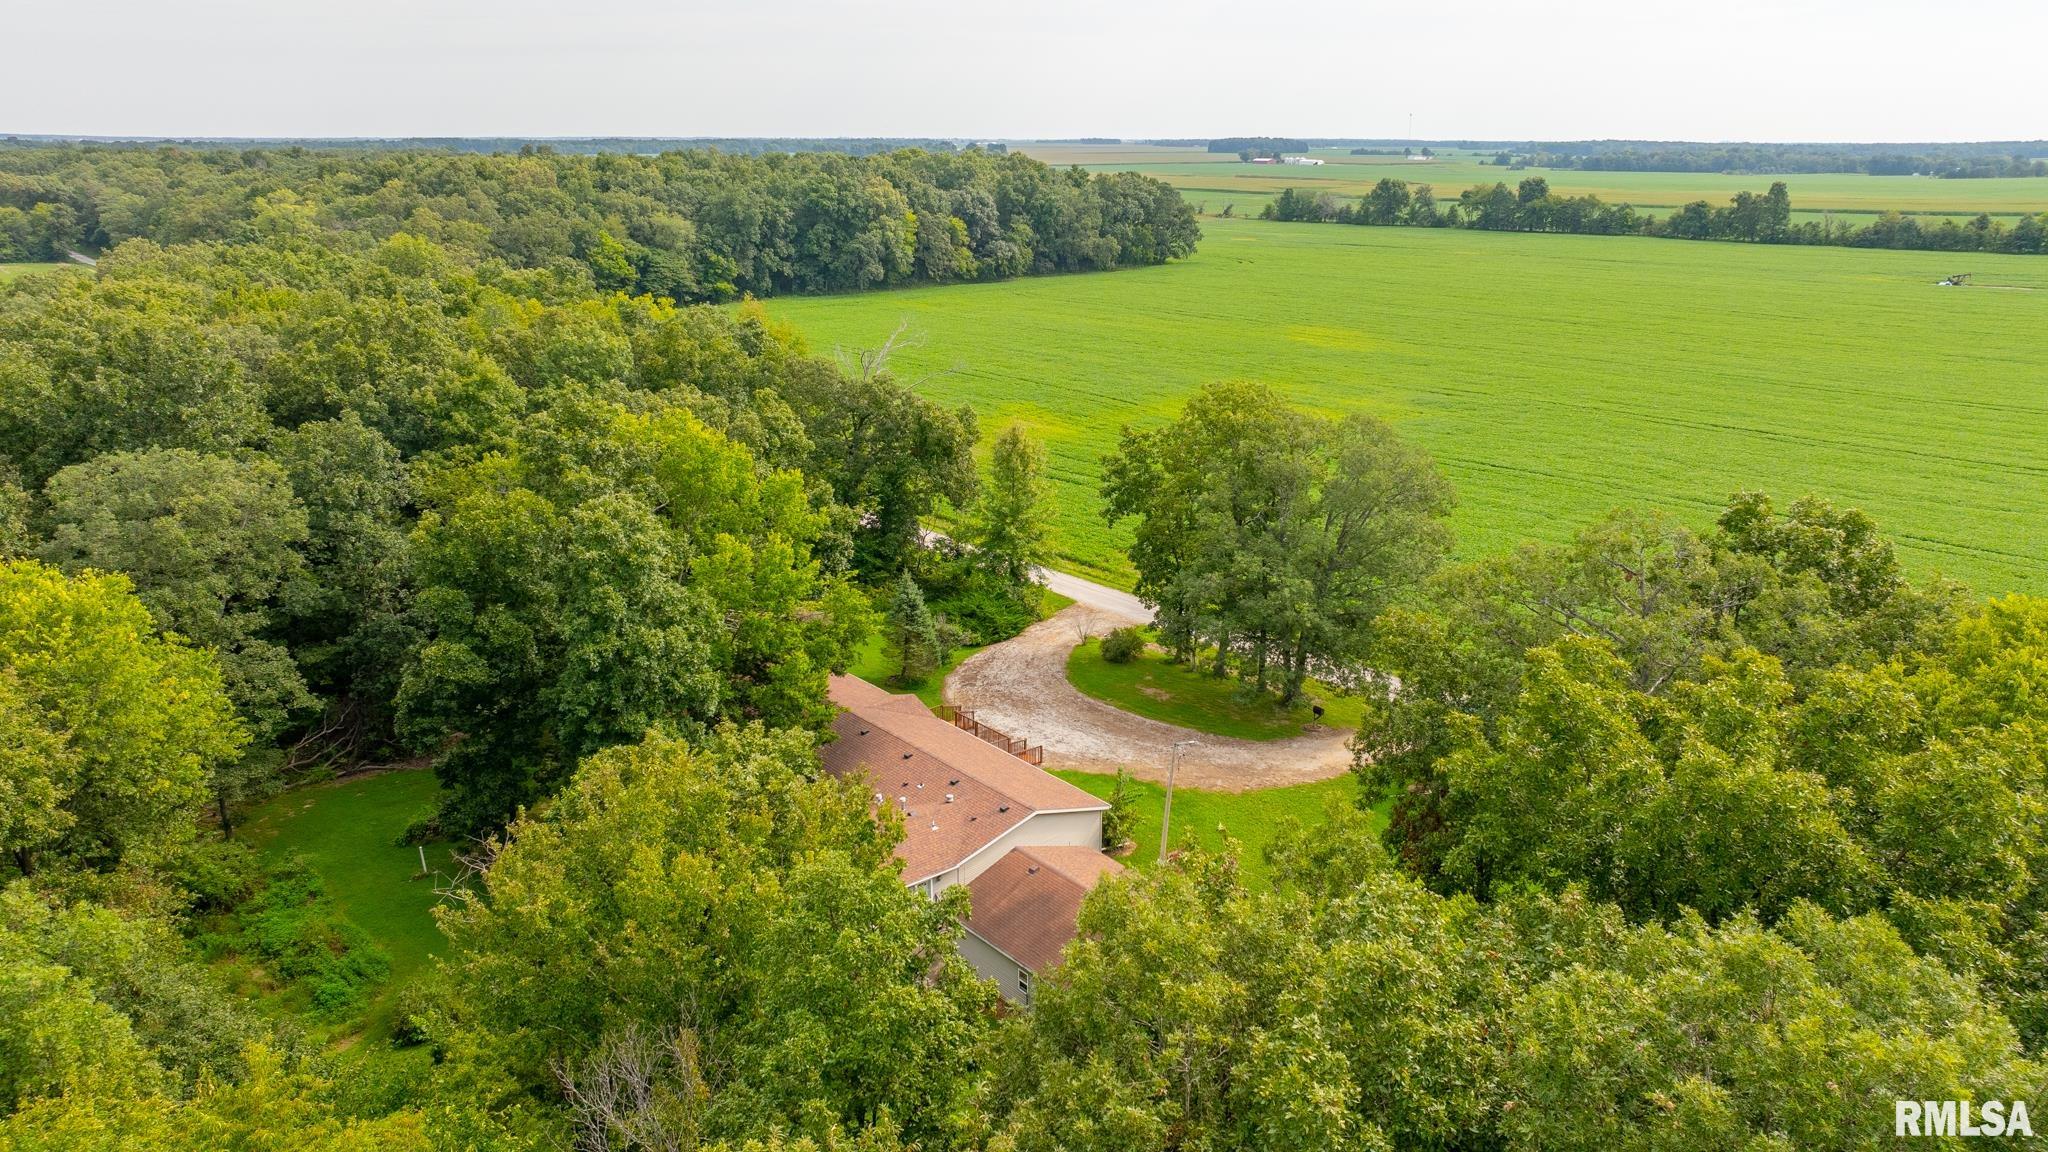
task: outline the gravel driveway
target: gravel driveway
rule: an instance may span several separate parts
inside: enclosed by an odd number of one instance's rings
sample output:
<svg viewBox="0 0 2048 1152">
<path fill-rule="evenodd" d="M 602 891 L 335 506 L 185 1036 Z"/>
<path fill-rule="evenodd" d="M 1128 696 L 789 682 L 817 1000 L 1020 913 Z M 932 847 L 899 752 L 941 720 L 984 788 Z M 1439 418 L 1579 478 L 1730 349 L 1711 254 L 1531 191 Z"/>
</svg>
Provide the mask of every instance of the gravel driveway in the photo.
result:
<svg viewBox="0 0 2048 1152">
<path fill-rule="evenodd" d="M 1137 778 L 1163 782 L 1174 742 L 1193 738 L 1201 743 L 1183 750 L 1175 783 L 1195 788 L 1238 791 L 1326 779 L 1340 775 L 1349 768 L 1348 732 L 1317 726 L 1298 736 L 1266 742 L 1212 735 L 1134 715 L 1084 695 L 1070 685 L 1065 673 L 1068 654 L 1085 639 L 1134 621 L 1134 615 L 1109 597 L 1092 595 L 1039 623 L 1012 639 L 987 647 L 963 662 L 944 684 L 947 702 L 973 711 L 979 720 L 1009 736 L 1045 746 L 1045 767 L 1110 772 L 1123 765 Z"/>
</svg>

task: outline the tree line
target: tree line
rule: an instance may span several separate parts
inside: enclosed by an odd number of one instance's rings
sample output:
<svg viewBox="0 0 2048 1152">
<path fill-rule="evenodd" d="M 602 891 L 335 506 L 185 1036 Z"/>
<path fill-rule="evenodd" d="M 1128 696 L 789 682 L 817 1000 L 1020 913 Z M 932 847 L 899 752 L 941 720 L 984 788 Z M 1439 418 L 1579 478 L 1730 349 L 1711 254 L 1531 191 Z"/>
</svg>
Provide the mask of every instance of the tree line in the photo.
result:
<svg viewBox="0 0 2048 1152">
<path fill-rule="evenodd" d="M 976 280 L 1154 264 L 1191 254 L 1200 235 L 1192 211 L 1169 185 L 1136 174 L 1059 171 L 1022 155 L 904 150 L 862 156 L 817 152 L 741 155 L 700 148 L 659 154 L 569 155 L 530 147 L 520 154 L 459 154 L 419 150 L 336 151 L 295 147 L 246 149 L 72 145 L 0 147 L 0 260 L 60 260 L 68 250 L 96 252 L 126 240 L 243 242 L 282 232 L 329 231 L 357 237 L 359 251 L 401 232 L 522 268 L 554 269 L 586 277 L 600 290 L 645 293 L 681 302 Z"/>
<path fill-rule="evenodd" d="M 0 146 L 97 145 L 278 150 L 363 151 L 424 150 L 458 153 L 579 154 L 616 153 L 643 155 L 686 149 L 710 149 L 739 154 L 821 152 L 868 155 L 914 149 L 945 154 L 976 146 L 998 154 L 1008 149 L 999 142 L 964 143 L 951 139 L 903 137 L 520 137 L 248 138 L 149 138 L 11 134 L 0 138 Z"/>
<path fill-rule="evenodd" d="M 1214 138 L 1206 142 L 1206 151 L 1213 154 L 1239 154 L 1247 152 L 1263 156 L 1276 156 L 1288 153 L 1304 153 L 1310 150 L 1310 142 L 1295 138 L 1261 137 Z"/>
<path fill-rule="evenodd" d="M 1609 204 L 1592 195 L 1564 196 L 1552 191 L 1545 177 L 1531 175 L 1512 188 L 1503 182 L 1469 187 L 1454 201 L 1439 201 L 1432 186 L 1385 177 L 1356 202 L 1345 202 L 1328 193 L 1289 187 L 1262 208 L 1261 219 L 1284 221 L 1609 235 L 1641 235 L 1681 239 L 2037 255 L 2048 250 L 2048 213 L 2024 216 L 2011 224 L 1983 213 L 1963 223 L 1948 217 L 1936 224 L 1889 211 L 1858 228 L 1832 216 L 1819 220 L 1795 221 L 1787 185 L 1774 181 L 1766 193 L 1739 192 L 1723 207 L 1702 200 L 1689 203 L 1661 218 L 1624 204 Z"/>
<path fill-rule="evenodd" d="M 1538 142 L 1501 147 L 1515 161 L 1529 166 L 1597 171 L 1653 171 L 1707 173 L 1862 173 L 1885 176 L 1923 175 L 1947 178 L 2026 177 L 2048 176 L 2048 140 L 1967 143 L 1887 144 L 1715 144 L 1612 141 Z"/>
</svg>

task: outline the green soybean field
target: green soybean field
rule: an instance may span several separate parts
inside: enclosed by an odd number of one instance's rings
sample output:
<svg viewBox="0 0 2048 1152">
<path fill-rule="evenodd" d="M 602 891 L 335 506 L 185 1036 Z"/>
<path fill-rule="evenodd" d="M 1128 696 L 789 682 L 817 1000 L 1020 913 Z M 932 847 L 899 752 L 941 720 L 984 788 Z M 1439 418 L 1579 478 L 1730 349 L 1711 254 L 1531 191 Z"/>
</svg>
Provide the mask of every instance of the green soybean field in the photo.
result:
<svg viewBox="0 0 2048 1152">
<path fill-rule="evenodd" d="M 1057 487 L 1056 547 L 1065 567 L 1127 585 L 1126 535 L 1100 518 L 1099 466 L 1122 426 L 1164 423 L 1196 388 L 1215 379 L 1258 379 L 1310 409 L 1376 412 L 1433 454 L 1457 486 L 1459 552 L 1471 557 L 1530 538 L 1557 540 L 1616 505 L 1664 508 L 1702 526 L 1735 490 L 1822 494 L 1875 515 L 1917 573 L 1944 572 L 1987 592 L 2048 590 L 2048 260 L 2032 257 L 1706 243 L 1648 239 L 1209 220 L 1198 254 L 1182 262 L 1129 272 L 769 301 L 768 312 L 802 331 L 815 351 L 877 347 L 902 323 L 911 335 L 890 366 L 937 400 L 974 405 L 988 431 L 1017 420 L 1048 443 Z M 1957 271 L 1971 274 L 1968 287 L 1936 285 Z"/>
</svg>

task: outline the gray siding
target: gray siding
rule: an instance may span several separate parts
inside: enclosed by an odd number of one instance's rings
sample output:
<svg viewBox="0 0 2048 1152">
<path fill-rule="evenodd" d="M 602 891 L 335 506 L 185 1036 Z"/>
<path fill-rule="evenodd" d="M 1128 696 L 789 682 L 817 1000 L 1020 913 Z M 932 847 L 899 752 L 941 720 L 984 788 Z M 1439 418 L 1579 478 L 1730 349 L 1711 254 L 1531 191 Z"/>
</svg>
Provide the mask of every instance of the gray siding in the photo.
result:
<svg viewBox="0 0 2048 1152">
<path fill-rule="evenodd" d="M 1013 1004 L 1029 1004 L 1029 999 L 1019 986 L 1020 965 L 971 930 L 963 933 L 957 949 L 978 974 L 995 982 L 1002 996 Z"/>
<path fill-rule="evenodd" d="M 1100 848 L 1102 841 L 1102 811 L 1081 812 L 1037 813 L 1010 829 L 976 855 L 963 862 L 958 868 L 935 877 L 928 891 L 934 895 L 955 884 L 970 882 L 1016 847 L 1067 845 Z"/>
</svg>

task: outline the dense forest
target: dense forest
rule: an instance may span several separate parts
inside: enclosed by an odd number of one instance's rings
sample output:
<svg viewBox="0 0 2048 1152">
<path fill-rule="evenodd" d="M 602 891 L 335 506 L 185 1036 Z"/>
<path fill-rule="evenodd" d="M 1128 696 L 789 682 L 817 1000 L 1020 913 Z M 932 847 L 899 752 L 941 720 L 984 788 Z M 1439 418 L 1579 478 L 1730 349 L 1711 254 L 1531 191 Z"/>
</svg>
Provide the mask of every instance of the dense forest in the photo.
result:
<svg viewBox="0 0 2048 1152">
<path fill-rule="evenodd" d="M 175 138 L 30 136 L 10 135 L 0 139 L 5 145 L 114 145 L 197 148 L 258 147 L 270 149 L 292 147 L 332 151 L 426 150 L 465 153 L 533 153 L 540 151 L 567 154 L 617 153 L 639 155 L 689 149 L 715 149 L 721 152 L 746 155 L 817 152 L 868 155 L 913 149 L 946 154 L 976 146 L 995 153 L 1008 150 L 1001 143 L 964 144 L 958 141 L 930 138 L 856 137 L 547 137 L 256 138 Z"/>
<path fill-rule="evenodd" d="M 179 174 L 152 196 L 84 182 L 95 212 L 167 229 L 112 246 L 93 269 L 33 273 L 0 287 L 0 1139 L 5 1149 L 836 1150 L 1754 1150 L 1887 1147 L 1895 1098 L 2041 1101 L 2048 1093 L 2048 603 L 1906 578 L 1878 524 L 1823 500 L 1736 495 L 1710 524 L 1622 510 L 1559 544 L 1451 564 L 1448 481 L 1384 421 L 1297 413 L 1255 383 L 1211 386 L 1163 428 L 1126 430 L 1103 472 L 1111 516 L 1135 523 L 1133 560 L 1175 655 L 1283 694 L 1338 662 L 1355 670 L 1368 707 L 1355 743 L 1361 804 L 1281 835 L 1258 882 L 1227 845 L 1102 885 L 1029 1011 L 1007 1010 L 955 952 L 966 889 L 934 901 L 906 887 L 865 787 L 818 771 L 826 680 L 886 618 L 896 655 L 928 660 L 935 615 L 986 640 L 1022 627 L 1029 565 L 1043 554 L 1043 454 L 1012 429 L 980 474 L 976 414 L 938 406 L 889 373 L 887 348 L 826 360 L 752 308 L 676 304 L 641 281 L 611 208 L 664 202 L 595 179 L 611 158 L 284 157 L 303 185 L 273 188 L 229 155 L 64 149 L 41 180 Z M 235 826 L 253 796 L 403 753 L 431 759 L 447 800 L 412 837 L 460 836 L 471 873 L 441 908 L 442 959 L 399 999 L 391 1040 L 327 1046 L 224 985 L 225 960 L 245 953 L 302 995 L 307 1020 L 348 1009 L 381 974 L 374 946 L 300 869 L 261 866 Z M 791 171 L 884 198 L 889 166 L 1011 176 L 1076 209 L 1126 187 L 987 156 L 878 159 L 689 156 L 619 162 L 646 176 L 708 168 L 703 205 L 772 196 Z M 621 244 L 614 280 L 573 245 L 585 226 Z M 975 550 L 926 549 L 919 525 L 944 511 Z M 1377 836 L 1365 807 L 1391 801 L 1393 821 Z"/>
<path fill-rule="evenodd" d="M 706 148 L 647 155 L 570 155 L 529 148 L 524 154 L 480 155 L 413 150 L 340 152 L 296 147 L 226 149 L 74 145 L 0 147 L 0 262 L 63 259 L 68 251 L 96 252 L 134 237 L 170 244 L 199 240 L 240 242 L 284 231 L 313 229 L 358 235 L 364 248 L 401 231 L 529 270 L 576 266 L 602 290 L 649 294 L 681 302 L 975 280 L 1155 264 L 1191 253 L 1199 237 L 1192 212 L 1172 188 L 1143 176 L 1059 171 L 1021 155 L 907 150 L 861 156 L 824 153 L 737 155 Z"/>
<path fill-rule="evenodd" d="M 0 302 L 0 454 L 8 549 L 70 572 L 120 571 L 163 628 L 210 650 L 254 753 L 219 764 L 211 785 L 223 820 L 259 777 L 401 747 L 443 752 L 453 828 L 490 828 L 550 789 L 583 754 L 657 722 L 706 729 L 728 719 L 798 724 L 821 716 L 824 676 L 867 631 L 867 608 L 848 581 L 903 568 L 920 518 L 945 501 L 967 509 L 975 492 L 973 413 L 942 410 L 891 379 L 877 357 L 852 367 L 814 358 L 759 316 L 598 292 L 562 270 L 515 270 L 402 235 L 357 256 L 302 237 L 231 246 L 127 243 L 104 257 L 95 273 L 28 278 Z"/>
<path fill-rule="evenodd" d="M 1389 226 L 1461 227 L 1485 230 L 1652 236 L 1680 239 L 1949 251 L 2039 254 L 2048 250 L 2048 213 L 2022 216 L 2012 224 L 1983 213 L 1963 223 L 1948 217 L 1935 223 L 1889 211 L 1858 227 L 1832 216 L 1819 220 L 1796 221 L 1786 184 L 1775 181 L 1766 193 L 1741 192 L 1723 207 L 1696 200 L 1661 218 L 1624 204 L 1609 204 L 1592 195 L 1563 196 L 1553 192 L 1544 176 L 1528 176 L 1512 188 L 1503 183 L 1468 187 L 1455 201 L 1439 201 L 1432 186 L 1384 177 L 1355 204 L 1301 188 L 1286 188 L 1262 209 L 1262 219 Z"/>
</svg>

